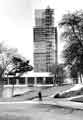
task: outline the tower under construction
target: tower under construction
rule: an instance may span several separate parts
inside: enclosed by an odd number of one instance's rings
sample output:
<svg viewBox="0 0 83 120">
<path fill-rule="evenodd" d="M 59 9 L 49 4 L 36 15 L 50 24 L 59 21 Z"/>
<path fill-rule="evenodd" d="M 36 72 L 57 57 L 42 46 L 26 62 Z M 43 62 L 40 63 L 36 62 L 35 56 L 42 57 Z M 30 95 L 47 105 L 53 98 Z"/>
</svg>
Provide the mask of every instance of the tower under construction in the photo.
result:
<svg viewBox="0 0 83 120">
<path fill-rule="evenodd" d="M 34 71 L 37 72 L 49 72 L 50 65 L 51 67 L 53 64 L 57 64 L 57 29 L 58 28 L 54 27 L 54 10 L 49 8 L 49 7 L 45 9 L 39 9 L 35 10 L 35 26 L 33 31 L 34 35 Z"/>
</svg>

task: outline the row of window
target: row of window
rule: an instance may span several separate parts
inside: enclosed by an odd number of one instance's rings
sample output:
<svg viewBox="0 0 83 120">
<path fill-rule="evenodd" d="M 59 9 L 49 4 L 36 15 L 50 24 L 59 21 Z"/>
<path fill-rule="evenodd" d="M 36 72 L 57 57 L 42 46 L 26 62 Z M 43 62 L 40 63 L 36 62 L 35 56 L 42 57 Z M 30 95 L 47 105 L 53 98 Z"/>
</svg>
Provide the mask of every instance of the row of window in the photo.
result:
<svg viewBox="0 0 83 120">
<path fill-rule="evenodd" d="M 10 84 L 10 85 L 17 84 L 17 83 L 22 85 L 22 84 L 26 84 L 26 79 L 24 78 L 9 78 L 9 80 L 6 78 L 4 78 L 4 83 L 5 85 Z M 53 84 L 53 77 L 46 77 L 44 82 L 44 79 L 42 77 L 37 77 L 36 79 L 36 83 L 39 84 Z M 30 77 L 28 78 L 27 79 L 27 84 L 34 84 L 35 82 L 35 78 L 34 77 Z M 17 82 L 17 81 L 18 81 L 19 82 Z"/>
</svg>

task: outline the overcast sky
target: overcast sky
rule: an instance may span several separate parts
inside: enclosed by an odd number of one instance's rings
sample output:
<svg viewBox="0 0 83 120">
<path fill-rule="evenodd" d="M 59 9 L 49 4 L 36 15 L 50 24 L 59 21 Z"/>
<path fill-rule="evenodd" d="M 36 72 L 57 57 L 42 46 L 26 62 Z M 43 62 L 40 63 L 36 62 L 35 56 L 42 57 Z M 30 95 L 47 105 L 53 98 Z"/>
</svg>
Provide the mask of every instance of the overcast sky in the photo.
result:
<svg viewBox="0 0 83 120">
<path fill-rule="evenodd" d="M 83 4 L 82 0 L 0 0 L 0 41 L 2 41 L 3 40 L 7 42 L 5 43 L 12 47 L 18 48 L 19 52 L 25 57 L 31 61 L 32 64 L 33 62 L 33 35 L 34 19 L 34 9 L 45 8 L 49 5 L 50 7 L 55 9 L 55 22 L 57 26 L 62 17 L 62 15 L 66 12 L 70 11 L 71 12 L 77 10 L 83 9 Z M 60 52 L 62 47 L 60 43 L 61 42 L 59 39 L 59 50 Z M 60 33 L 60 31 L 58 31 L 58 36 Z"/>
</svg>

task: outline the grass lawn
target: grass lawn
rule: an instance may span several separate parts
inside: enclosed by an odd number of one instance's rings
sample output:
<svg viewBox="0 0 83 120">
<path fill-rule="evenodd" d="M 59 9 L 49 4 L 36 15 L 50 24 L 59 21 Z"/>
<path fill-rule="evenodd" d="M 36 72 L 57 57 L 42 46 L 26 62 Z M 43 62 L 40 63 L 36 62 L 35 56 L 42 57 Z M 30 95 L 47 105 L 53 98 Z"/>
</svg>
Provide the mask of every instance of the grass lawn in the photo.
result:
<svg viewBox="0 0 83 120">
<path fill-rule="evenodd" d="M 32 88 L 32 91 L 24 93 L 23 95 L 10 98 L 4 99 L 0 99 L 0 101 L 21 101 L 28 100 L 32 100 L 36 98 L 38 98 L 38 91 L 41 90 L 43 98 L 44 97 L 48 97 L 52 95 L 58 93 L 56 92 L 61 92 L 66 90 L 72 87 L 72 85 L 64 85 L 66 86 L 52 87 L 47 87 L 49 88 L 45 87 L 41 88 L 43 87 L 36 87 Z"/>
</svg>

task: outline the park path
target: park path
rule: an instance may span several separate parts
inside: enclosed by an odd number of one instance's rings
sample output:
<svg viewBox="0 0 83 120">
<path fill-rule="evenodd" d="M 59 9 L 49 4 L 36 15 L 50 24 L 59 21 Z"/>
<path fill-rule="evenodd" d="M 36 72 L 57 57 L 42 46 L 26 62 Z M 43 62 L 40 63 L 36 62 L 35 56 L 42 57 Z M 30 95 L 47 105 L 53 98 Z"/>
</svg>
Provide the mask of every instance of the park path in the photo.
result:
<svg viewBox="0 0 83 120">
<path fill-rule="evenodd" d="M 57 105 L 46 104 L 46 103 L 44 104 L 40 103 L 38 104 L 36 103 L 37 101 L 34 102 L 35 104 L 27 102 L 12 102 L 9 104 L 3 103 L 5 104 L 0 104 L 0 120 L 75 120 L 73 119 L 78 120 L 83 120 L 83 111 L 79 110 L 74 110 L 70 108 L 66 108 L 55 106 Z"/>
</svg>

